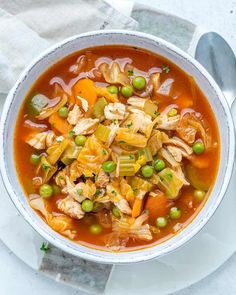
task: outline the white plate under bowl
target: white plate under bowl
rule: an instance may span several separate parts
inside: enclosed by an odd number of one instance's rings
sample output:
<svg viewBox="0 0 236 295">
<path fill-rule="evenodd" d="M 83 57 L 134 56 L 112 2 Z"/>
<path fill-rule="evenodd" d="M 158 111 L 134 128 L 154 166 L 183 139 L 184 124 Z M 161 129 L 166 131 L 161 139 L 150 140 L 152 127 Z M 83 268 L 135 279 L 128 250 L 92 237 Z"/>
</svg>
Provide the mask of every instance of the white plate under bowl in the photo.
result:
<svg viewBox="0 0 236 295">
<path fill-rule="evenodd" d="M 236 176 L 236 171 L 234 168 L 234 173 L 225 197 L 221 204 L 214 215 L 202 231 L 183 247 L 168 255 L 160 259 L 129 266 L 116 266 L 114 267 L 106 288 L 105 294 L 114 295 L 119 294 L 130 295 L 134 294 L 137 295 L 145 293 L 150 295 L 155 294 L 161 295 L 168 294 L 186 287 L 196 282 L 205 277 L 215 270 L 231 256 L 236 249 L 236 236 L 232 234 L 235 230 L 236 226 L 236 217 L 235 213 L 236 203 L 235 193 L 236 189 L 236 183 L 234 180 Z M 1 203 L 0 226 L 0 238 L 18 257 L 35 270 L 39 270 L 42 254 L 40 250 L 40 246 L 43 241 L 41 237 L 27 224 L 19 214 L 11 202 L 0 179 Z M 172 16 L 156 11 L 144 6 L 136 6 L 134 10 L 144 13 L 149 10 L 158 17 L 164 19 L 167 15 L 170 21 Z M 178 23 L 189 32 L 190 23 L 178 18 L 174 17 L 174 23 Z M 185 48 L 192 53 L 193 51 L 191 44 Z M 190 43 L 194 43 L 194 39 Z"/>
</svg>

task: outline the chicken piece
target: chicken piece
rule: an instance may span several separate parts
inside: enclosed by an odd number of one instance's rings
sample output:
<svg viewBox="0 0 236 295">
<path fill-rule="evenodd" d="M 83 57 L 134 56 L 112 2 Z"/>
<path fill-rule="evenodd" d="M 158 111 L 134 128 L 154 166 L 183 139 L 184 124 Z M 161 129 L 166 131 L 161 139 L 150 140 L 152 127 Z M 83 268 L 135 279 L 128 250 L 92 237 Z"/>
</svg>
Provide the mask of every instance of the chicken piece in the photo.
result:
<svg viewBox="0 0 236 295">
<path fill-rule="evenodd" d="M 105 106 L 104 111 L 105 118 L 109 120 L 123 120 L 125 118 L 126 110 L 126 106 L 124 104 L 117 102 L 113 103 L 109 103 L 109 104 Z"/>
<path fill-rule="evenodd" d="M 169 151 L 164 148 L 162 148 L 160 149 L 158 154 L 163 158 L 173 167 L 178 167 L 179 165 L 179 164 L 175 159 L 170 153 Z"/>
<path fill-rule="evenodd" d="M 79 183 L 75 185 L 69 178 L 70 177 L 66 176 L 66 186 L 62 189 L 62 193 L 68 195 L 78 202 L 81 203 L 86 199 L 92 199 L 94 195 L 96 192 L 96 187 L 94 183 L 90 180 L 88 179 L 87 178 L 86 183 L 82 182 L 79 182 Z"/>
<path fill-rule="evenodd" d="M 128 117 L 123 123 L 122 126 L 127 127 L 133 131 L 134 132 L 138 132 L 138 131 L 146 135 L 147 135 L 148 129 L 150 125 L 152 122 L 151 116 L 147 115 L 146 113 L 141 110 L 137 109 L 132 109 L 131 112 L 132 112 Z"/>
<path fill-rule="evenodd" d="M 99 122 L 99 119 L 83 118 L 79 120 L 79 121 L 75 126 L 73 130 L 74 131 L 76 135 L 83 135 L 90 134 L 94 132 Z"/>
<path fill-rule="evenodd" d="M 56 231 L 72 240 L 76 237 L 77 233 L 76 230 L 73 229 L 73 219 L 70 217 L 66 215 L 52 216 L 54 215 L 49 214 L 47 222 L 52 229 Z"/>
<path fill-rule="evenodd" d="M 127 101 L 128 104 L 134 107 L 137 107 L 139 109 L 144 109 L 145 103 L 146 103 L 146 99 L 141 98 L 137 97 L 130 97 Z"/>
<path fill-rule="evenodd" d="M 48 131 L 46 138 L 46 147 L 48 147 L 52 146 L 56 138 L 56 136 L 54 132 L 52 131 Z"/>
<path fill-rule="evenodd" d="M 77 99 L 80 100 L 82 107 L 82 109 L 85 111 L 83 112 L 87 112 L 89 108 L 88 101 L 85 99 L 79 96 L 77 96 Z"/>
<path fill-rule="evenodd" d="M 68 114 L 67 120 L 69 124 L 74 125 L 76 125 L 81 117 L 82 117 L 82 113 L 78 105 L 76 103 L 73 108 Z"/>
<path fill-rule="evenodd" d="M 115 138 L 117 130 L 119 129 L 119 124 L 117 123 L 112 123 L 109 127 L 111 131 L 110 132 L 107 144 L 109 146 L 111 145 Z"/>
<path fill-rule="evenodd" d="M 167 134 L 158 130 L 155 130 L 152 134 L 149 140 L 147 145 L 149 148 L 153 156 L 157 154 L 158 151 L 162 148 L 163 144 L 167 143 L 169 140 L 169 138 Z"/>
<path fill-rule="evenodd" d="M 159 129 L 168 130 L 176 130 L 178 126 L 180 119 L 180 115 L 178 115 L 171 117 L 166 114 L 161 114 L 158 118 L 157 124 L 157 128 Z"/>
<path fill-rule="evenodd" d="M 109 176 L 101 169 L 99 172 L 96 180 L 95 183 L 96 186 L 99 187 L 105 188 L 109 182 L 110 180 Z"/>
<path fill-rule="evenodd" d="M 173 137 L 169 139 L 168 144 L 172 144 L 182 149 L 186 154 L 190 156 L 193 152 L 191 147 L 187 145 L 184 141 L 177 137 Z"/>
<path fill-rule="evenodd" d="M 31 207 L 35 210 L 40 212 L 46 220 L 48 215 L 48 214 L 45 204 L 44 199 L 39 196 L 40 195 L 35 195 L 35 198 L 31 199 L 30 200 L 29 202 Z"/>
<path fill-rule="evenodd" d="M 29 144 L 29 145 L 38 150 L 41 150 L 47 148 L 45 147 L 50 147 L 53 143 L 55 139 L 55 134 L 52 130 L 48 131 L 42 132 L 35 134 L 25 141 Z"/>
<path fill-rule="evenodd" d="M 130 207 L 127 201 L 121 194 L 119 187 L 118 187 L 114 185 L 110 184 L 108 185 L 107 186 L 107 194 L 109 197 L 111 202 L 112 202 L 117 206 L 120 211 L 126 214 L 131 215 L 132 212 Z"/>
<path fill-rule="evenodd" d="M 157 94 L 160 94 L 166 96 L 170 96 L 171 89 L 174 81 L 174 79 L 170 78 L 167 79 L 162 83 L 157 91 Z"/>
<path fill-rule="evenodd" d="M 69 174 L 69 167 L 65 167 L 64 169 L 58 172 L 55 178 L 56 183 L 59 187 L 64 188 L 62 187 L 66 186 L 66 178 Z"/>
<path fill-rule="evenodd" d="M 149 224 L 144 224 L 148 219 L 148 214 L 149 213 L 145 212 L 137 218 L 133 218 L 125 216 L 119 219 L 114 219 L 113 223 L 112 228 L 113 231 L 118 233 L 121 237 L 126 236 L 130 238 L 149 241 L 153 239 Z"/>
<path fill-rule="evenodd" d="M 174 170 L 181 181 L 182 181 L 184 185 L 190 185 L 190 184 L 186 179 L 182 169 L 180 165 L 178 166 L 174 169 Z"/>
<path fill-rule="evenodd" d="M 189 158 L 189 155 L 182 149 L 178 147 L 174 146 L 167 146 L 166 148 L 171 155 L 173 156 L 176 161 L 180 163 L 182 161 L 182 157 Z"/>
<path fill-rule="evenodd" d="M 68 215 L 73 218 L 77 219 L 81 219 L 83 218 L 85 213 L 82 209 L 81 205 L 71 197 L 69 196 L 66 197 L 66 198 L 59 200 L 58 204 L 57 202 L 58 209 L 64 213 L 64 214 Z"/>
</svg>

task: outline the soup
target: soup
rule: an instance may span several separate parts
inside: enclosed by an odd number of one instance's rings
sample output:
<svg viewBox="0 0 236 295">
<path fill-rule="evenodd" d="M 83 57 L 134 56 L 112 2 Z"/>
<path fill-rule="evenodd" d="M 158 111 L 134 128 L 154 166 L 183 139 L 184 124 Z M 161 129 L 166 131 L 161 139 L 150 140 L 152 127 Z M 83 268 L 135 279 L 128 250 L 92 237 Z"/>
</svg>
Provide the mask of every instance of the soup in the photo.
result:
<svg viewBox="0 0 236 295">
<path fill-rule="evenodd" d="M 168 60 L 142 49 L 123 46 L 102 46 L 88 49 L 72 54 L 50 67 L 34 84 L 26 97 L 18 116 L 15 132 L 14 144 L 16 169 L 21 183 L 30 205 L 53 230 L 78 243 L 110 251 L 134 250 L 145 246 L 162 242 L 176 234 L 191 222 L 206 201 L 214 185 L 218 169 L 220 145 L 218 129 L 214 114 L 206 98 L 196 84 L 194 79 Z"/>
</svg>

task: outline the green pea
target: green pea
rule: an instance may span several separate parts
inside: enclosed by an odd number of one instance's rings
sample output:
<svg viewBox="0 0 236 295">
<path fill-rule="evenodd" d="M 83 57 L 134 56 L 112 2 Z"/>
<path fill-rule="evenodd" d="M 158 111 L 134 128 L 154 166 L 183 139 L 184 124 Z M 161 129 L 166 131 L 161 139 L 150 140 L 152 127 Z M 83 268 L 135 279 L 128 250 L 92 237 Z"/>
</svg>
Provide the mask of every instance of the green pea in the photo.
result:
<svg viewBox="0 0 236 295">
<path fill-rule="evenodd" d="M 38 165 L 40 161 L 40 156 L 36 154 L 32 154 L 30 158 L 30 162 L 34 165 Z"/>
<path fill-rule="evenodd" d="M 109 92 L 109 93 L 114 94 L 118 94 L 118 87 L 114 85 L 111 85 L 107 87 L 107 88 Z"/>
<path fill-rule="evenodd" d="M 63 118 L 66 118 L 68 116 L 68 112 L 69 112 L 67 107 L 63 106 L 65 107 L 60 108 L 58 112 L 59 116 Z"/>
<path fill-rule="evenodd" d="M 49 198 L 51 197 L 53 193 L 53 189 L 51 185 L 47 184 L 42 184 L 44 185 L 41 185 L 39 189 L 39 193 L 42 198 Z"/>
<path fill-rule="evenodd" d="M 89 228 L 89 229 L 91 233 L 96 235 L 101 233 L 102 232 L 102 228 L 101 225 L 97 224 L 92 224 Z"/>
<path fill-rule="evenodd" d="M 157 159 L 154 164 L 155 169 L 158 171 L 160 171 L 164 169 L 165 167 L 165 162 L 163 160 L 159 159 Z"/>
<path fill-rule="evenodd" d="M 78 135 L 75 137 L 75 141 L 76 145 L 80 146 L 84 146 L 87 139 L 86 136 L 82 135 Z"/>
<path fill-rule="evenodd" d="M 198 155 L 202 154 L 205 150 L 205 148 L 203 142 L 197 141 L 199 142 L 195 142 L 192 147 L 193 152 Z"/>
<path fill-rule="evenodd" d="M 116 217 L 118 218 L 121 217 L 121 213 L 119 209 L 115 206 L 113 206 L 112 210 L 112 214 Z"/>
<path fill-rule="evenodd" d="M 177 109 L 173 108 L 169 110 L 168 115 L 168 116 L 173 117 L 177 115 L 178 113 Z"/>
<path fill-rule="evenodd" d="M 152 166 L 146 165 L 142 167 L 141 172 L 143 176 L 147 178 L 152 176 L 153 174 L 153 170 L 154 170 Z"/>
<path fill-rule="evenodd" d="M 206 192 L 202 190 L 195 190 L 194 193 L 194 199 L 195 197 L 196 201 L 201 202 L 204 198 L 206 194 Z"/>
<path fill-rule="evenodd" d="M 157 227 L 162 228 L 166 227 L 168 222 L 167 223 L 167 219 L 164 217 L 159 217 L 156 219 L 156 223 Z"/>
<path fill-rule="evenodd" d="M 53 191 L 54 195 L 59 195 L 61 193 L 61 189 L 58 185 L 54 184 L 53 185 Z"/>
<path fill-rule="evenodd" d="M 82 204 L 82 210 L 85 212 L 91 212 L 93 210 L 94 206 L 93 201 L 92 201 L 88 199 L 87 199 L 83 201 Z"/>
<path fill-rule="evenodd" d="M 121 94 L 125 97 L 128 98 L 132 96 L 133 95 L 133 91 L 132 87 L 131 87 L 127 85 L 126 86 L 122 86 L 121 90 Z"/>
<path fill-rule="evenodd" d="M 109 173 L 113 172 L 116 168 L 116 164 L 112 161 L 107 161 L 102 164 L 102 168 L 104 172 Z"/>
<path fill-rule="evenodd" d="M 181 213 L 180 209 L 176 207 L 172 207 L 170 210 L 170 217 L 173 219 L 179 219 L 181 217 Z"/>
<path fill-rule="evenodd" d="M 144 89 L 146 85 L 146 81 L 144 77 L 140 76 L 136 77 L 135 77 L 132 82 L 133 87 L 138 90 L 140 90 Z"/>
</svg>

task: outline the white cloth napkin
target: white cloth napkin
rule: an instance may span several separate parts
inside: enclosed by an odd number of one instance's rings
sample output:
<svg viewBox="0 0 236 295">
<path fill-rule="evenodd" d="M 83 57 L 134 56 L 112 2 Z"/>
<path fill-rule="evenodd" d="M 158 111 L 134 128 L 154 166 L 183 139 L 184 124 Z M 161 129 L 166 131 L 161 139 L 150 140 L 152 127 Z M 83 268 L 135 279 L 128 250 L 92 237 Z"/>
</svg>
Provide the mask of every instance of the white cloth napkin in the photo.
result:
<svg viewBox="0 0 236 295">
<path fill-rule="evenodd" d="M 22 70 L 36 55 L 49 46 L 70 36 L 92 30 L 106 29 L 110 29 L 114 28 L 119 29 L 135 29 L 137 26 L 137 22 L 115 9 L 106 2 L 99 0 L 59 0 L 55 1 L 51 0 L 23 0 L 19 1 L 11 0 L 0 0 L 0 96 L 4 98 L 16 80 L 19 74 Z M 131 11 L 132 2 L 126 0 L 125 9 Z M 121 8 L 121 6 L 116 4 L 117 8 Z M 108 0 L 112 3 L 114 0 Z"/>
</svg>

